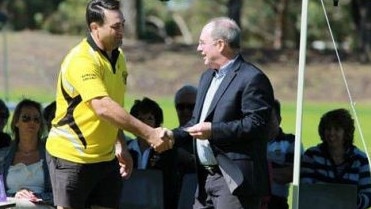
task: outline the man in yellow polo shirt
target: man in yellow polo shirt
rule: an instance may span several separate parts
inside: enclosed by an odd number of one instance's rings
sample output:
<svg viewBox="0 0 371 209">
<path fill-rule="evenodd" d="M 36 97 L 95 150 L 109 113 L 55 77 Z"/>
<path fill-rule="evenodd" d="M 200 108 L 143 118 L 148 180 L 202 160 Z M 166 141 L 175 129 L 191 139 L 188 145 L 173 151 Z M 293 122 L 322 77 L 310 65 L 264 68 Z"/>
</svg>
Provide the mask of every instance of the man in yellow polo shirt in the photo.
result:
<svg viewBox="0 0 371 209">
<path fill-rule="evenodd" d="M 147 140 L 157 151 L 161 152 L 172 147 L 173 142 L 166 137 L 164 129 L 160 128 L 154 129 L 131 116 L 127 111 L 122 108 L 126 86 L 127 72 L 125 58 L 121 48 L 125 20 L 120 9 L 119 0 L 92 0 L 87 4 L 86 15 L 87 24 L 89 31 L 89 35 L 70 51 L 62 63 L 57 86 L 56 101 L 57 105 L 55 117 L 47 140 L 48 162 L 52 183 L 55 204 L 60 208 L 118 208 L 121 185 L 121 177 L 129 177 L 132 167 L 132 160 L 127 150 L 122 130 L 128 131 Z M 115 152 L 116 141 L 122 147 Z"/>
</svg>

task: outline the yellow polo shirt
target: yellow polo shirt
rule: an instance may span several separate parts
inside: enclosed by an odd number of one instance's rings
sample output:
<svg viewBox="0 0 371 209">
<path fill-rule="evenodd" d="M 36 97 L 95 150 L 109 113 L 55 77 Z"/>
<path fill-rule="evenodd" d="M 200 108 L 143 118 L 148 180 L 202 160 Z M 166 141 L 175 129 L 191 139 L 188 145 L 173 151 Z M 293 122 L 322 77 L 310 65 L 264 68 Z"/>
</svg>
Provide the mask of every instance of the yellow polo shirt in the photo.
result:
<svg viewBox="0 0 371 209">
<path fill-rule="evenodd" d="M 53 156 L 74 162 L 81 163 L 94 163 L 112 160 L 115 156 L 114 147 L 117 138 L 118 128 L 109 123 L 98 118 L 89 104 L 89 100 L 103 96 L 108 96 L 118 103 L 123 106 L 126 87 L 127 70 L 125 58 L 121 49 L 114 50 L 112 54 L 112 61 L 110 62 L 105 53 L 98 48 L 90 36 L 83 40 L 68 53 L 62 64 L 58 80 L 56 98 L 57 106 L 55 118 L 52 122 L 52 127 L 47 138 L 46 149 Z"/>
</svg>

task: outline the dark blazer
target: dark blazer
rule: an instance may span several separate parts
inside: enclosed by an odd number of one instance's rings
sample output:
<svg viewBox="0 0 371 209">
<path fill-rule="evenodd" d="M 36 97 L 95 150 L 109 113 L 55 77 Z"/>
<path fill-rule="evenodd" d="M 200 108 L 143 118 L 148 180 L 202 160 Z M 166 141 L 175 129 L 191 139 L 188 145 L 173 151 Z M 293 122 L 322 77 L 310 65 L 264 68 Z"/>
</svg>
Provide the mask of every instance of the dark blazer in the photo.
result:
<svg viewBox="0 0 371 209">
<path fill-rule="evenodd" d="M 266 150 L 268 138 L 268 124 L 270 120 L 271 111 L 274 99 L 274 93 L 270 82 L 266 75 L 258 68 L 244 60 L 240 54 L 235 61 L 230 67 L 230 71 L 226 75 L 216 92 L 207 114 L 205 121 L 212 122 L 212 135 L 209 141 L 219 166 L 232 194 L 239 195 L 268 195 L 270 189 L 268 168 L 266 156 Z M 208 69 L 202 75 L 200 79 L 195 107 L 192 118 L 186 126 L 191 126 L 198 123 L 201 113 L 204 100 L 208 89 L 214 74 L 214 70 Z M 188 134 L 180 129 L 174 129 L 174 136 L 176 140 L 176 145 L 183 143 L 186 139 Z M 203 185 L 205 180 L 206 176 L 198 172 L 198 176 L 199 185 Z M 199 197 L 203 195 L 202 187 L 200 187 L 196 196 Z M 198 162 L 198 171 L 200 165 Z"/>
</svg>

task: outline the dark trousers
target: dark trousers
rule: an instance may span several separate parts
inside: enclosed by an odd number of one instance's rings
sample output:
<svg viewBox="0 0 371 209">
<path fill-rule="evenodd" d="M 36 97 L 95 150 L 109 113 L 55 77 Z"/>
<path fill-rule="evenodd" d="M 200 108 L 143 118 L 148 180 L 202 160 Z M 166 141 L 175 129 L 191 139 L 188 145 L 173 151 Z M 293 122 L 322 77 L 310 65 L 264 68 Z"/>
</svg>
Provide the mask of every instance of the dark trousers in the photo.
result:
<svg viewBox="0 0 371 209">
<path fill-rule="evenodd" d="M 268 209 L 288 209 L 289 207 L 287 202 L 287 198 L 285 198 L 277 196 L 272 195 L 270 198 L 268 205 Z"/>
<path fill-rule="evenodd" d="M 211 173 L 205 170 L 200 172 L 207 174 L 206 181 L 204 187 L 206 194 L 206 199 L 202 200 L 196 198 L 195 202 L 192 209 L 260 209 L 261 202 L 261 198 L 256 196 L 238 196 L 232 195 L 220 171 L 213 172 Z"/>
</svg>

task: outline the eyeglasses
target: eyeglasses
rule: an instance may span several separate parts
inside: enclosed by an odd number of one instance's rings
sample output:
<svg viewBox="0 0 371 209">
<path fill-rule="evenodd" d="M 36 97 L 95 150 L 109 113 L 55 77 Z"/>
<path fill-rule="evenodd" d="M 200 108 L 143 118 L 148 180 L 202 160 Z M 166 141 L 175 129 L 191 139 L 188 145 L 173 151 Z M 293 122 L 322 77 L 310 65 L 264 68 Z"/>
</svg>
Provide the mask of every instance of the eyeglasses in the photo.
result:
<svg viewBox="0 0 371 209">
<path fill-rule="evenodd" d="M 36 123 L 40 123 L 40 117 L 34 116 L 36 117 L 32 117 L 28 115 L 22 115 L 21 117 L 21 121 L 25 123 L 27 123 L 31 121 L 31 120 Z"/>
<path fill-rule="evenodd" d="M 195 104 L 190 104 L 182 103 L 178 103 L 180 104 L 176 104 L 176 109 L 179 110 L 185 111 L 183 110 L 187 109 L 191 111 L 193 111 Z"/>
<path fill-rule="evenodd" d="M 200 40 L 198 44 L 198 45 L 202 47 L 206 45 L 216 45 L 217 41 L 218 40 L 213 40 L 212 42 L 208 43 L 207 43 L 204 41 Z"/>
<path fill-rule="evenodd" d="M 216 39 L 212 40 L 212 42 L 206 43 L 205 41 L 201 40 L 200 39 L 198 45 L 202 47 L 206 45 L 214 45 L 214 46 L 221 42 L 226 42 L 225 40 L 221 39 Z"/>
</svg>

